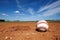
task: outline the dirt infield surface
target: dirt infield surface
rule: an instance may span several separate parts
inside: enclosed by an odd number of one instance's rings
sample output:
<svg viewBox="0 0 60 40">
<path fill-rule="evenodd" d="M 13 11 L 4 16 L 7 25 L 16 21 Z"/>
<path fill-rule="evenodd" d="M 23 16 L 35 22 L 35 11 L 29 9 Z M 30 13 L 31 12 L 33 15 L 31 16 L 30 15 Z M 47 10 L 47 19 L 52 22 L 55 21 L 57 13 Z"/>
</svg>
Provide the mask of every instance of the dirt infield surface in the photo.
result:
<svg viewBox="0 0 60 40">
<path fill-rule="evenodd" d="M 49 26 L 49 30 L 46 32 L 38 32 L 34 29 L 36 29 L 36 22 L 0 22 L 0 40 L 60 40 L 60 22 L 48 22 Z"/>
</svg>

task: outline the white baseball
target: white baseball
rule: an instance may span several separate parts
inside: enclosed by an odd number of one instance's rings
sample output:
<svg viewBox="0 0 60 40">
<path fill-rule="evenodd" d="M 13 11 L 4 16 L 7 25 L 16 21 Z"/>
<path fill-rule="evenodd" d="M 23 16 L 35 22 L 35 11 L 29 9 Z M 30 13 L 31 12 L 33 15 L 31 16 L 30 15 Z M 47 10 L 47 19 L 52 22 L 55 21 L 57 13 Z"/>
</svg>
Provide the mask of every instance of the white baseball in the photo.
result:
<svg viewBox="0 0 60 40">
<path fill-rule="evenodd" d="M 48 30 L 48 24 L 45 20 L 41 20 L 37 22 L 37 28 L 38 28 L 42 31 Z"/>
</svg>

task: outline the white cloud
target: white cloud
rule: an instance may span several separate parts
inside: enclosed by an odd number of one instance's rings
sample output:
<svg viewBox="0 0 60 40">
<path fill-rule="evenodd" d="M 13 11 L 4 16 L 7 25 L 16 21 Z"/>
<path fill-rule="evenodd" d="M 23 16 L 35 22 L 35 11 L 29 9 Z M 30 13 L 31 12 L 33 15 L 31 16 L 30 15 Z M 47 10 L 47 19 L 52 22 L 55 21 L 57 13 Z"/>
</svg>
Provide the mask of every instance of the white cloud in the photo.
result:
<svg viewBox="0 0 60 40">
<path fill-rule="evenodd" d="M 43 13 L 42 16 L 51 16 L 51 15 L 55 15 L 55 14 L 60 13 L 60 0 L 53 3 L 49 5 L 45 6 L 44 7 L 38 10 L 38 13 L 42 12 Z M 46 10 L 45 12 L 44 10 Z M 44 11 L 44 12 L 43 11 Z"/>
<path fill-rule="evenodd" d="M 9 16 L 5 13 L 2 13 L 3 16 Z"/>
<path fill-rule="evenodd" d="M 19 0 L 16 0 L 17 6 L 18 8 L 22 8 L 21 7 L 19 4 Z"/>
<path fill-rule="evenodd" d="M 27 9 L 22 6 L 20 4 L 19 0 L 16 0 L 17 6 L 19 9 L 21 11 L 30 13 L 32 16 L 35 12 L 32 8 L 28 8 L 27 10 L 24 9 Z M 15 12 L 18 13 L 18 11 Z M 21 14 L 20 13 L 20 15 L 21 15 Z M 24 14 L 23 13 L 23 15 L 24 15 Z"/>
<path fill-rule="evenodd" d="M 29 14 L 34 15 L 36 13 L 40 13 L 40 12 L 44 14 L 40 15 L 41 16 L 50 16 L 60 12 L 60 0 L 57 1 L 52 3 L 53 4 L 48 5 L 49 3 L 45 6 L 41 8 L 36 12 L 31 8 L 28 8 L 28 10 L 24 10 L 21 6 L 19 3 L 19 0 L 16 0 L 17 6 L 19 9 L 23 10 L 25 11 L 23 12 L 31 13 Z M 19 11 L 15 11 L 16 14 L 21 13 Z M 45 12 L 41 12 L 45 10 L 46 10 Z M 19 15 L 23 15 L 25 14 L 21 14 Z"/>
<path fill-rule="evenodd" d="M 58 8 L 55 8 L 51 10 L 49 10 L 43 13 L 45 14 L 42 15 L 46 16 L 50 16 L 55 14 L 60 13 L 60 7 L 56 7 Z"/>
<path fill-rule="evenodd" d="M 29 8 L 28 11 L 32 16 L 35 12 L 32 8 Z"/>
<path fill-rule="evenodd" d="M 52 9 L 58 6 L 60 6 L 60 0 L 58 1 L 57 1 L 49 5 L 43 6 L 45 7 L 40 8 L 38 12 L 41 12 L 47 9 Z"/>
<path fill-rule="evenodd" d="M 15 16 L 19 16 L 22 15 L 20 16 L 26 15 L 22 12 L 18 11 L 14 11 L 14 13 L 18 14 Z"/>
<path fill-rule="evenodd" d="M 19 11 L 15 11 L 16 15 L 17 14 L 21 13 Z"/>
<path fill-rule="evenodd" d="M 17 6 L 19 9 L 19 10 L 26 11 L 23 9 L 26 9 L 22 7 L 19 3 L 20 3 L 19 0 L 16 0 Z"/>
</svg>

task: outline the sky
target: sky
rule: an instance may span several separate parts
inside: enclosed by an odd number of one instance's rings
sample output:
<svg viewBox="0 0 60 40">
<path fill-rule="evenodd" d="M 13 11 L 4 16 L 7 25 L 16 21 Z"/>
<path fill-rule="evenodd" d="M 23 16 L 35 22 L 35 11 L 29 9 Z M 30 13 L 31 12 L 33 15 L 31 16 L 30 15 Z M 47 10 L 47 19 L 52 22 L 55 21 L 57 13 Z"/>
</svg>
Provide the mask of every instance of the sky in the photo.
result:
<svg viewBox="0 0 60 40">
<path fill-rule="evenodd" d="M 0 19 L 10 20 L 14 20 L 27 21 L 31 21 L 44 20 L 60 20 L 60 0 L 0 0 Z"/>
</svg>

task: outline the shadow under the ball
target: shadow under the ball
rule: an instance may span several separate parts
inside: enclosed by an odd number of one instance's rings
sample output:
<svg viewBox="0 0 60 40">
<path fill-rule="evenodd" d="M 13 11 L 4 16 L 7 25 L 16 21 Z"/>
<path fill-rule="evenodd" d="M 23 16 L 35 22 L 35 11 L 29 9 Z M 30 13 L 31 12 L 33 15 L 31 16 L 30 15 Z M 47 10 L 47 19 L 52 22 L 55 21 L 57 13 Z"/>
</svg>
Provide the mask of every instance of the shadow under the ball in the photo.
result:
<svg viewBox="0 0 60 40">
<path fill-rule="evenodd" d="M 38 28 L 39 29 L 34 29 L 38 32 L 47 32 L 47 30 L 45 30 L 43 31 Z"/>
</svg>

